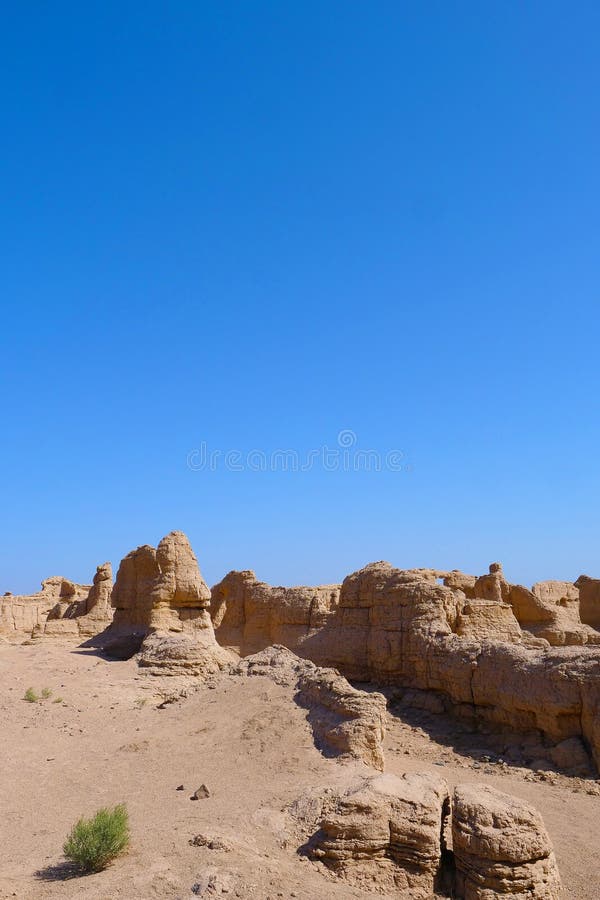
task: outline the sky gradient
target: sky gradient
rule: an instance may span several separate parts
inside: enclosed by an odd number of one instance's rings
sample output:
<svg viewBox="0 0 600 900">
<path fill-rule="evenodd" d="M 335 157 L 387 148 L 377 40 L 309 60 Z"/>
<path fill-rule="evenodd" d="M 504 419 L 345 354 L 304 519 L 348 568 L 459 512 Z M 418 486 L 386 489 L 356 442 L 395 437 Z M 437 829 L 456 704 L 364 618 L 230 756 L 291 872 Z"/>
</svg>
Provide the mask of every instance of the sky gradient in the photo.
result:
<svg viewBox="0 0 600 900">
<path fill-rule="evenodd" d="M 52 573 L 90 582 L 96 565 L 180 528 L 188 534 L 209 584 L 233 568 L 252 568 L 263 580 L 284 584 L 335 582 L 371 560 L 386 559 L 399 567 L 432 566 L 480 573 L 499 558 L 510 580 L 522 582 L 600 573 L 598 513 L 600 262 L 600 70 L 597 53 L 600 7 L 594 2 L 285 2 L 58 3 L 17 4 L 4 12 L 0 51 L 3 133 L 0 217 L 3 295 L 0 364 L 2 392 L 0 591 L 29 592 Z M 286 449 L 302 457 L 325 446 L 338 449 L 341 431 L 351 432 L 349 452 L 401 453 L 401 466 L 374 472 L 314 463 L 307 471 L 255 471 L 247 462 Z M 197 468 L 200 448 L 238 452 L 244 464 Z"/>
</svg>

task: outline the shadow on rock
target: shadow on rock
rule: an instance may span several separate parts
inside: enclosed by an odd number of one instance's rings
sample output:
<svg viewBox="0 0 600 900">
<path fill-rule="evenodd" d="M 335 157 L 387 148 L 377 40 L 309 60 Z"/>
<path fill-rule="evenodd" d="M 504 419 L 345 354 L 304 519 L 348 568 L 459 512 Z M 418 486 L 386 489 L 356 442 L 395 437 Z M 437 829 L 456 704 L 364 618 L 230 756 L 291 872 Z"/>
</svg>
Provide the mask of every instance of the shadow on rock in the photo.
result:
<svg viewBox="0 0 600 900">
<path fill-rule="evenodd" d="M 462 718 L 452 713 L 452 704 L 442 694 L 411 689 L 386 691 L 389 699 L 388 710 L 391 720 L 411 729 L 425 732 L 432 742 L 443 747 L 448 747 L 461 756 L 472 759 L 472 768 L 478 769 L 489 766 L 528 768 L 532 773 L 543 771 L 549 775 L 556 774 L 593 781 L 598 777 L 588 750 L 579 736 L 569 738 L 554 744 L 539 731 L 517 732 L 492 723 L 479 720 L 474 710 L 470 718 Z"/>
</svg>

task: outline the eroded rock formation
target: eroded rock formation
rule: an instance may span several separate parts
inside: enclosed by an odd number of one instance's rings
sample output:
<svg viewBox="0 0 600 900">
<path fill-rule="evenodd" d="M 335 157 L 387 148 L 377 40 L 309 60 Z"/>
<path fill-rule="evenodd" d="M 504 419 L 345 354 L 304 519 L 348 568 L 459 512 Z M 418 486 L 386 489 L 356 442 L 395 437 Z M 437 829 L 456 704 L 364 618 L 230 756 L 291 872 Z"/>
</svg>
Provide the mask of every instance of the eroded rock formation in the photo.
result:
<svg viewBox="0 0 600 900">
<path fill-rule="evenodd" d="M 300 658 L 282 646 L 274 646 L 242 660 L 235 669 L 235 674 L 251 676 L 260 675 L 270 677 L 278 683 L 288 685 L 296 691 L 295 700 L 308 710 L 308 719 L 317 745 L 326 755 L 359 759 L 381 772 L 385 765 L 382 745 L 385 734 L 386 700 L 382 694 L 357 690 L 335 670 L 318 667 L 309 661 Z"/>
<path fill-rule="evenodd" d="M 141 648 L 140 665 L 152 674 L 176 675 L 180 674 L 203 675 L 218 671 L 232 660 L 230 655 L 217 644 L 209 612 L 210 592 L 201 575 L 196 558 L 187 538 L 182 532 L 174 531 L 161 540 L 157 548 L 145 545 L 129 553 L 121 562 L 112 594 L 113 623 L 102 636 L 102 647 L 120 657 L 131 655 Z"/>
<path fill-rule="evenodd" d="M 369 779 L 332 799 L 316 833 L 305 849 L 311 858 L 321 861 L 337 875 L 351 883 L 371 890 L 384 891 L 403 900 L 431 900 L 441 880 L 444 822 L 449 810 L 448 786 L 442 778 L 424 774 L 407 774 L 402 777 L 383 775 Z"/>
<path fill-rule="evenodd" d="M 380 561 L 349 575 L 341 585 L 285 588 L 268 586 L 249 571 L 229 573 L 210 593 L 185 534 L 171 531 L 155 549 L 144 544 L 122 560 L 113 589 L 110 563 L 98 567 L 91 589 L 62 578 L 47 579 L 38 595 L 0 599 L 0 627 L 10 634 L 47 633 L 92 637 L 94 644 L 124 657 L 138 651 L 141 669 L 153 674 L 202 677 L 224 671 L 235 677 L 266 676 L 290 688 L 296 702 L 304 708 L 317 746 L 326 754 L 353 763 L 339 767 L 345 778 L 319 802 L 319 827 L 306 846 L 307 853 L 349 883 L 410 900 L 430 897 L 442 886 L 464 900 L 527 897 L 557 900 L 560 882 L 550 841 L 538 812 L 518 799 L 481 785 L 460 785 L 451 804 L 446 781 L 434 775 L 364 776 L 363 763 L 382 772 L 387 700 L 381 693 L 356 690 L 346 678 L 401 687 L 402 701 L 435 712 L 447 711 L 528 733 L 555 765 L 589 774 L 589 749 L 600 765 L 600 646 L 600 581 L 583 576 L 576 582 L 540 582 L 531 589 L 508 583 L 498 562 L 482 577 L 430 569 L 400 570 Z M 224 647 L 231 647 L 246 657 L 241 661 Z M 452 849 L 444 843 L 451 830 Z"/>
<path fill-rule="evenodd" d="M 575 587 L 579 590 L 579 610 L 581 621 L 595 629 L 600 630 L 600 579 L 591 578 L 583 574 L 575 583 Z"/>
<path fill-rule="evenodd" d="M 135 629 L 145 634 L 155 630 L 180 632 L 184 630 L 184 623 L 195 623 L 203 620 L 210 603 L 210 592 L 201 575 L 196 558 L 186 536 L 181 531 L 173 531 L 161 540 L 156 549 L 148 545 L 143 545 L 132 551 L 121 561 L 112 595 L 112 605 L 115 609 L 113 623 L 114 629 Z"/>
<path fill-rule="evenodd" d="M 330 585 L 311 587 L 273 587 L 258 580 L 252 570 L 229 573 L 211 592 L 211 613 L 219 643 L 245 655 L 257 652 L 272 644 L 282 644 L 293 650 L 307 643 L 311 652 L 303 654 L 319 664 L 329 664 L 327 657 L 328 648 L 324 646 L 324 654 L 319 654 L 318 646 L 322 628 L 338 606 L 340 585 Z"/>
<path fill-rule="evenodd" d="M 85 599 L 91 586 L 77 584 L 61 576 L 53 576 L 42 581 L 41 592 L 30 595 L 20 595 L 6 594 L 0 598 L 0 633 L 5 634 L 9 637 L 29 637 L 35 632 L 40 634 L 50 612 L 57 607 L 64 610 L 73 604 Z"/>
<path fill-rule="evenodd" d="M 456 896 L 468 900 L 490 900 L 495 897 L 519 898 L 525 896 L 542 900 L 558 900 L 560 893 L 560 879 L 551 843 L 540 815 L 533 807 L 514 797 L 486 785 L 461 785 L 455 789 L 452 814 L 453 849 L 456 867 Z"/>
<path fill-rule="evenodd" d="M 87 595 L 80 599 L 72 600 L 65 605 L 62 601 L 58 603 L 49 611 L 44 628 L 44 634 L 81 637 L 88 637 L 98 634 L 110 624 L 112 620 L 111 594 L 112 590 L 112 566 L 107 562 L 97 568 L 92 585 Z"/>
<path fill-rule="evenodd" d="M 327 790 L 318 797 L 299 798 L 289 811 L 308 826 L 319 827 L 300 850 L 314 860 L 324 863 L 335 874 L 353 885 L 406 900 L 432 900 L 434 895 L 452 896 L 460 900 L 490 900 L 499 896 L 514 900 L 526 896 L 534 900 L 559 900 L 561 884 L 553 849 L 541 817 L 537 810 L 517 798 L 483 785 L 473 784 L 456 787 L 451 805 L 447 781 L 434 775 L 411 773 L 403 776 L 385 775 L 351 780 L 345 789 Z M 452 849 L 445 845 L 451 833 Z"/>
<path fill-rule="evenodd" d="M 111 604 L 111 597 L 113 585 L 112 568 L 110 562 L 106 562 L 97 568 L 92 587 L 86 600 L 85 610 L 79 618 L 78 623 L 80 634 L 85 635 L 95 635 L 112 621 L 113 611 Z"/>
<path fill-rule="evenodd" d="M 547 604 L 554 606 L 551 615 L 569 608 L 549 602 L 550 589 L 538 588 L 538 593 L 506 583 L 500 565 L 492 565 L 490 574 L 472 582 L 468 599 L 462 589 L 439 583 L 440 573 L 433 570 L 400 570 L 380 561 L 346 577 L 338 593 L 331 589 L 326 602 L 319 603 L 323 589 L 270 589 L 249 573 L 231 573 L 214 589 L 213 613 L 218 641 L 227 642 L 233 637 L 242 655 L 273 641 L 273 629 L 278 628 L 279 640 L 296 653 L 321 665 L 334 666 L 348 678 L 436 691 L 446 696 L 457 714 L 487 720 L 521 731 L 538 730 L 554 743 L 582 736 L 600 764 L 600 649 L 577 646 L 551 647 L 548 641 L 520 627 L 518 620 Z M 454 584 L 458 573 L 449 573 Z"/>
<path fill-rule="evenodd" d="M 579 609 L 579 593 L 575 585 L 567 582 L 550 581 L 537 583 L 531 590 L 521 585 L 509 584 L 504 577 L 501 565 L 497 563 L 490 565 L 490 573 L 478 579 L 473 588 L 474 595 L 510 604 L 516 618 L 523 629 L 535 637 L 543 639 L 553 646 L 600 644 L 600 634 L 581 620 Z"/>
</svg>

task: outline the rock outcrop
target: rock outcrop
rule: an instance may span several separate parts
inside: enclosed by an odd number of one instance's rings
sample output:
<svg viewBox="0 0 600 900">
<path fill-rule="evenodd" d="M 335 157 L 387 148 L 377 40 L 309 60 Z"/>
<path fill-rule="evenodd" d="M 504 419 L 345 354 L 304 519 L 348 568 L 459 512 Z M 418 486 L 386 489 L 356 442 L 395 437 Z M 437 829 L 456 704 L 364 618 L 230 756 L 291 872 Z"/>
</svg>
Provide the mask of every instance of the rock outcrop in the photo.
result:
<svg viewBox="0 0 600 900">
<path fill-rule="evenodd" d="M 106 562 L 97 568 L 92 587 L 85 602 L 85 610 L 78 620 L 80 635 L 93 635 L 98 633 L 112 621 L 113 611 L 111 604 L 111 597 L 113 585 L 112 568 L 110 562 Z"/>
<path fill-rule="evenodd" d="M 112 590 L 112 566 L 107 562 L 97 567 L 92 586 L 85 598 L 73 600 L 66 605 L 61 602 L 56 604 L 49 613 L 44 628 L 44 635 L 50 635 L 88 637 L 98 634 L 110 624 L 112 620 L 111 594 Z"/>
<path fill-rule="evenodd" d="M 465 900 L 490 900 L 497 897 L 516 899 L 525 896 L 537 900 L 558 900 L 560 893 L 560 879 L 552 847 L 540 814 L 533 807 L 514 797 L 483 785 L 463 785 L 455 788 L 452 815 L 452 829 L 453 849 L 456 868 L 456 896 Z"/>
<path fill-rule="evenodd" d="M 553 850 L 540 813 L 519 799 L 483 785 L 462 785 L 456 788 L 452 806 L 446 781 L 434 775 L 411 773 L 403 776 L 383 775 L 362 779 L 352 779 L 346 789 L 327 790 L 318 797 L 299 798 L 289 812 L 308 826 L 319 827 L 299 851 L 325 865 L 339 877 L 356 886 L 406 900 L 431 900 L 435 896 L 451 896 L 461 900 L 492 900 L 498 896 L 513 900 L 526 896 L 534 900 L 559 900 L 561 885 Z M 445 845 L 451 833 L 452 849 Z"/>
<path fill-rule="evenodd" d="M 519 731 L 541 731 L 552 744 L 574 737 L 583 737 L 600 765 L 600 648 L 584 646 L 550 646 L 549 642 L 519 627 L 519 615 L 523 616 L 526 602 L 536 611 L 549 600 L 541 588 L 538 594 L 508 585 L 498 564 L 491 567 L 490 574 L 474 582 L 470 591 L 486 596 L 467 598 L 462 590 L 439 583 L 440 574 L 434 570 L 397 570 L 385 562 L 374 563 L 346 577 L 338 593 L 332 591 L 326 603 L 309 601 L 310 589 L 302 589 L 302 594 L 267 588 L 250 573 L 232 573 L 212 591 L 217 640 L 223 641 L 235 634 L 236 645 L 244 655 L 261 643 L 271 643 L 274 627 L 280 628 L 278 640 L 294 652 L 318 664 L 333 666 L 348 678 L 437 692 L 448 699 L 455 714 L 486 720 Z M 290 621 L 303 622 L 289 629 Z"/>
<path fill-rule="evenodd" d="M 444 826 L 449 810 L 448 786 L 442 778 L 424 774 L 406 774 L 402 778 L 392 775 L 381 775 L 370 779 L 330 800 L 319 829 L 304 849 L 312 859 L 322 862 L 339 877 L 353 884 L 405 900 L 431 900 L 441 880 Z"/>
<path fill-rule="evenodd" d="M 535 583 L 532 588 L 532 593 L 544 603 L 549 603 L 577 608 L 579 601 L 579 590 L 576 584 L 571 582 L 552 580 Z"/>
<path fill-rule="evenodd" d="M 600 633 L 595 629 L 600 628 L 600 590 L 598 594 L 596 616 L 588 612 L 589 607 L 595 605 L 586 598 L 584 605 L 587 613 L 580 615 L 580 596 L 579 585 L 595 581 L 582 576 L 577 583 L 557 581 L 538 582 L 531 589 L 517 584 L 511 584 L 506 580 L 500 563 L 491 563 L 488 574 L 478 577 L 467 575 L 456 570 L 446 575 L 443 580 L 445 586 L 461 591 L 467 599 L 480 602 L 485 600 L 499 608 L 509 606 L 522 631 L 521 639 L 533 647 L 537 642 L 529 640 L 529 635 L 555 646 L 600 644 Z M 505 633 L 502 637 L 499 630 L 496 639 L 515 640 Z M 588 598 L 593 594 L 593 587 L 588 589 Z M 492 629 L 490 637 L 495 637 Z"/>
<path fill-rule="evenodd" d="M 489 568 L 489 573 L 476 579 L 472 585 L 464 581 L 472 576 L 462 576 L 463 581 L 455 575 L 444 580 L 445 585 L 463 590 L 470 600 L 486 600 L 498 607 L 509 606 L 523 633 L 521 637 L 533 647 L 536 643 L 527 640 L 529 634 L 554 646 L 580 645 L 600 643 L 600 634 L 583 622 L 579 614 L 579 593 L 575 585 L 568 582 L 549 581 L 536 583 L 531 590 L 521 585 L 511 584 L 506 580 L 500 563 L 492 563 Z"/>
<path fill-rule="evenodd" d="M 464 603 L 457 616 L 454 630 L 457 635 L 478 640 L 495 640 L 518 644 L 523 644 L 523 633 L 510 604 L 491 600 L 473 598 Z"/>
<path fill-rule="evenodd" d="M 386 701 L 383 695 L 375 692 L 369 693 L 355 689 L 336 670 L 319 667 L 309 661 L 300 658 L 282 646 L 274 646 L 242 660 L 234 670 L 235 674 L 250 676 L 260 675 L 269 677 L 278 683 L 290 686 L 295 692 L 295 701 L 308 710 L 308 717 L 317 747 L 326 755 L 361 760 L 367 765 L 382 771 L 384 767 L 383 745 L 386 719 Z"/>
<path fill-rule="evenodd" d="M 209 612 L 210 592 L 201 575 L 196 558 L 187 538 L 182 532 L 174 531 L 161 540 L 157 548 L 145 545 L 129 553 L 121 562 L 112 594 L 113 623 L 99 638 L 100 645 L 110 654 L 126 658 L 141 649 L 140 665 L 151 674 L 172 675 L 204 675 L 218 671 L 231 662 L 232 657 L 217 644 Z"/>
<path fill-rule="evenodd" d="M 30 595 L 20 595 L 6 594 L 0 598 L 0 633 L 12 638 L 29 637 L 34 633 L 41 633 L 50 612 L 57 607 L 64 610 L 73 604 L 85 599 L 90 589 L 90 585 L 80 585 L 60 576 L 53 576 L 42 581 L 41 592 Z"/>
<path fill-rule="evenodd" d="M 474 588 L 477 581 L 477 576 L 464 573 L 459 570 L 454 570 L 445 574 L 442 579 L 444 585 L 455 590 L 459 590 L 464 594 L 467 599 L 475 599 Z"/>
<path fill-rule="evenodd" d="M 595 629 L 600 630 L 600 579 L 591 578 L 585 575 L 581 575 L 575 583 L 575 587 L 579 590 L 579 610 L 581 621 Z"/>
<path fill-rule="evenodd" d="M 112 605 L 115 609 L 113 623 L 114 629 L 136 630 L 143 634 L 153 631 L 184 631 L 184 624 L 203 620 L 210 603 L 210 592 L 200 573 L 197 561 L 187 538 L 182 532 L 174 531 L 161 540 L 156 549 L 148 545 L 143 545 L 132 551 L 121 561 L 112 595 Z"/>
<path fill-rule="evenodd" d="M 139 664 L 142 669 L 150 674 L 171 676 L 180 675 L 205 677 L 216 674 L 232 663 L 232 657 L 217 644 L 210 622 L 205 620 L 205 624 L 196 623 L 193 630 L 176 634 L 160 632 L 153 632 L 147 635 L 140 646 Z"/>
<path fill-rule="evenodd" d="M 328 647 L 320 655 L 318 647 L 321 630 L 338 606 L 340 585 L 327 585 L 315 587 L 273 587 L 258 580 L 252 571 L 233 571 L 211 590 L 211 615 L 219 643 L 244 655 L 255 653 L 275 644 L 282 644 L 294 650 L 305 644 L 309 647 L 310 653 L 303 654 L 319 664 L 329 664 L 327 657 Z"/>
<path fill-rule="evenodd" d="M 504 577 L 500 563 L 490 565 L 490 573 L 478 579 L 473 588 L 474 595 L 494 599 L 499 603 L 508 603 L 512 608 L 515 616 L 524 631 L 544 640 L 553 646 L 562 646 L 592 644 L 600 644 L 600 634 L 581 620 L 579 612 L 579 593 L 576 585 L 566 582 L 549 581 L 536 583 L 531 590 L 521 585 L 509 584 Z"/>
</svg>

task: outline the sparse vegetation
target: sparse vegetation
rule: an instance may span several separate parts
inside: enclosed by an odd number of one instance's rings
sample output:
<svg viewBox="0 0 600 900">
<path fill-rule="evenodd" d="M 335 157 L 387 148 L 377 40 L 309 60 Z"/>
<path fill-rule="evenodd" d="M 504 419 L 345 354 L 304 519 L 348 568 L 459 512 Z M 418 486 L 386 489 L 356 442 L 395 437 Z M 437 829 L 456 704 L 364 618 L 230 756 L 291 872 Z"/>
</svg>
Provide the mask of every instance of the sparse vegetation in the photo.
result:
<svg viewBox="0 0 600 900">
<path fill-rule="evenodd" d="M 59 696 L 55 698 L 54 697 L 53 703 L 57 704 L 59 703 L 63 703 L 63 698 Z"/>
<path fill-rule="evenodd" d="M 39 694 L 30 686 L 26 691 L 23 698 L 26 702 L 36 703 L 42 700 L 47 700 L 53 696 L 53 692 L 49 687 L 45 687 L 41 690 L 41 694 Z"/>
<path fill-rule="evenodd" d="M 93 872 L 102 870 L 128 847 L 130 839 L 128 813 L 125 804 L 119 804 L 112 809 L 102 808 L 90 819 L 81 818 L 73 827 L 63 847 L 64 855 L 84 872 Z"/>
</svg>

